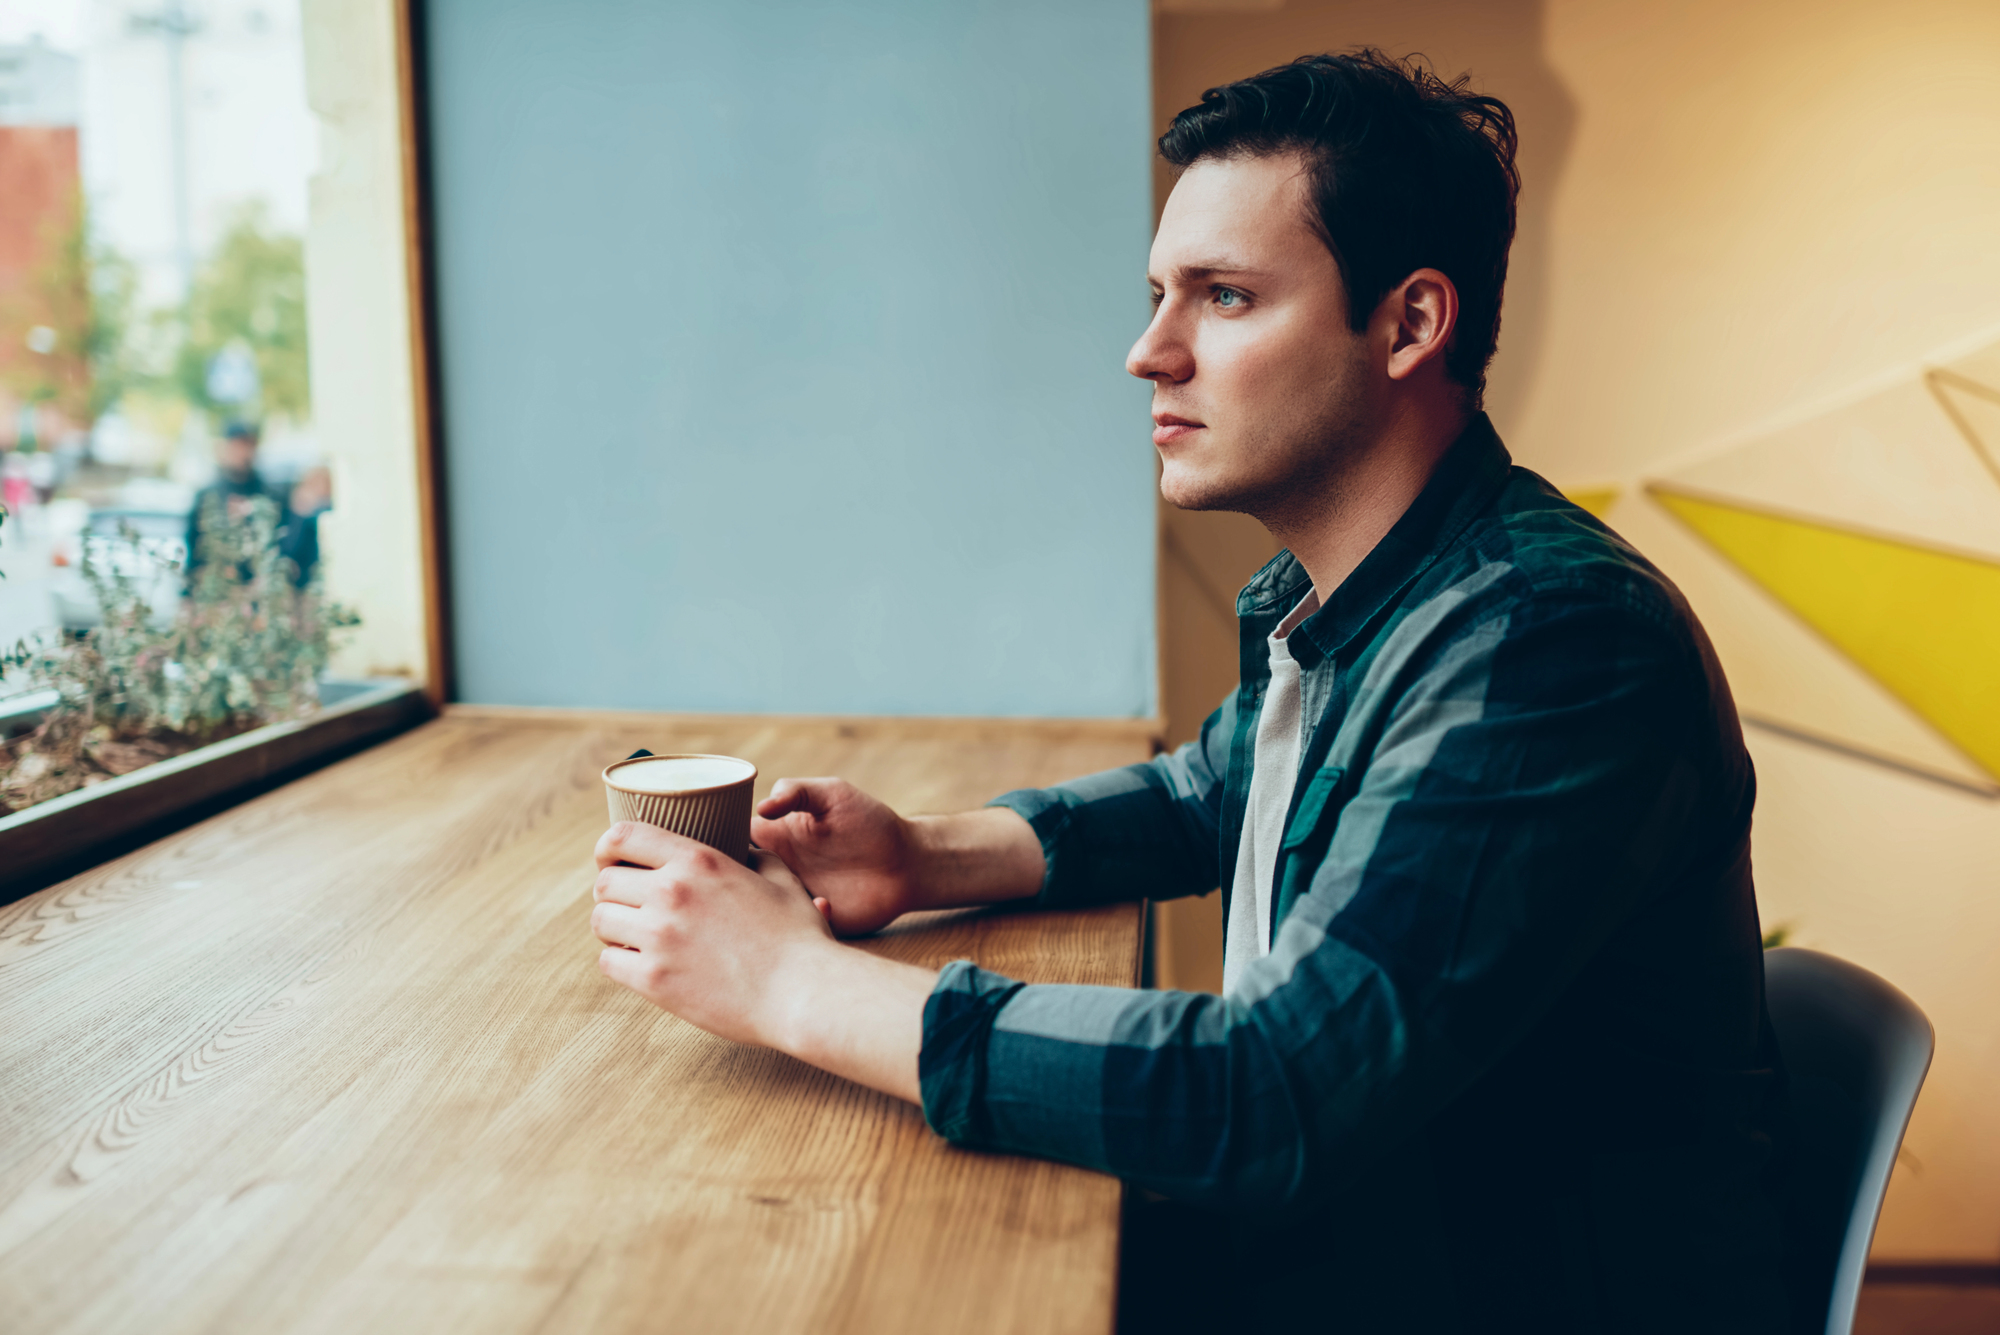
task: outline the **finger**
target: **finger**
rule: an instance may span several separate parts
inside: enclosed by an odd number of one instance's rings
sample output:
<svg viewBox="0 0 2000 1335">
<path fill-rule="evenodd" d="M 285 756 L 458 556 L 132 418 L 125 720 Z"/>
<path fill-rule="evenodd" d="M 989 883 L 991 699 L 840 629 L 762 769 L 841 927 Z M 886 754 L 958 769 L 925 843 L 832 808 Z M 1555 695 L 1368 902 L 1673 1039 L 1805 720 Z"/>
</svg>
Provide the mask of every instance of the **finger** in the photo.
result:
<svg viewBox="0 0 2000 1335">
<path fill-rule="evenodd" d="M 608 945 L 636 952 L 645 933 L 644 921 L 639 910 L 617 903 L 600 903 L 592 910 L 591 927 L 594 935 Z"/>
<path fill-rule="evenodd" d="M 600 870 L 593 887 L 593 899 L 599 902 L 609 902 L 637 908 L 644 905 L 648 878 L 654 876 L 654 872 L 644 868 L 614 865 Z"/>
<path fill-rule="evenodd" d="M 816 816 L 824 814 L 832 800 L 831 786 L 841 781 L 827 778 L 784 778 L 777 781 L 768 797 L 757 805 L 755 814 L 767 820 L 773 820 L 797 812 Z"/>
<path fill-rule="evenodd" d="M 649 967 L 640 954 L 623 948 L 608 947 L 599 953 L 600 971 L 615 982 L 643 995 L 645 990 L 645 980 Z"/>
<path fill-rule="evenodd" d="M 609 827 L 595 846 L 596 864 L 601 868 L 624 862 L 640 867 L 658 868 L 696 842 L 656 826 L 632 822 L 619 822 Z"/>
<path fill-rule="evenodd" d="M 753 850 L 751 865 L 758 873 L 775 884 L 803 893 L 807 890 L 800 879 L 781 858 L 766 850 Z"/>
<path fill-rule="evenodd" d="M 778 853 L 785 851 L 796 851 L 796 844 L 784 822 L 773 822 L 753 813 L 751 824 L 753 848 Z"/>
</svg>

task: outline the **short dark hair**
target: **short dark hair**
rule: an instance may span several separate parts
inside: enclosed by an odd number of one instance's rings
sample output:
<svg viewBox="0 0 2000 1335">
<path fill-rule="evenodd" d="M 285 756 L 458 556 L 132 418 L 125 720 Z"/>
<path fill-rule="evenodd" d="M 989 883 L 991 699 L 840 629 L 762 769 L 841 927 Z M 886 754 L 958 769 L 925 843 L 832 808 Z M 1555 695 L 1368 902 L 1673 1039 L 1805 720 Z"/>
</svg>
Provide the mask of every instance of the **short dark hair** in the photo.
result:
<svg viewBox="0 0 2000 1335">
<path fill-rule="evenodd" d="M 1345 54 L 1309 55 L 1242 80 L 1205 91 L 1199 104 L 1180 112 L 1158 144 L 1163 159 L 1181 169 L 1205 159 L 1300 153 L 1307 163 L 1315 226 L 1336 260 L 1348 293 L 1350 325 L 1360 332 L 1386 294 L 1417 268 L 1434 267 L 1451 279 L 1459 294 L 1460 318 L 1446 354 L 1445 367 L 1478 407 L 1497 340 L 1508 253 L 1514 233 L 1519 176 L 1515 161 L 1517 135 L 1511 111 L 1500 99 L 1467 92 L 1467 76 L 1444 82 L 1417 56 L 1403 61 L 1365 47 Z"/>
</svg>

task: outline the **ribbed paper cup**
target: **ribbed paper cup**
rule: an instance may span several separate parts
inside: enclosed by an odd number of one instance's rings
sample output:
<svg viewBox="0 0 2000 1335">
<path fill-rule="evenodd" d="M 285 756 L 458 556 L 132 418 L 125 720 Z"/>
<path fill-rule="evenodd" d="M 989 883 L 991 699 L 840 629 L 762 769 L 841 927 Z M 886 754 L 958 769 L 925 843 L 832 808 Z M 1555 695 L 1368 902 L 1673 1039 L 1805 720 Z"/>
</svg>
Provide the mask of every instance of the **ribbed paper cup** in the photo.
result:
<svg viewBox="0 0 2000 1335">
<path fill-rule="evenodd" d="M 637 822 L 658 826 L 714 847 L 741 863 L 747 863 L 756 768 L 738 757 L 684 754 L 634 757 L 613 763 L 603 771 L 611 820 Z M 744 767 L 744 777 L 716 785 L 673 792 L 648 792 L 621 785 L 618 775 L 622 769 L 663 760 L 698 760 L 724 762 Z"/>
</svg>

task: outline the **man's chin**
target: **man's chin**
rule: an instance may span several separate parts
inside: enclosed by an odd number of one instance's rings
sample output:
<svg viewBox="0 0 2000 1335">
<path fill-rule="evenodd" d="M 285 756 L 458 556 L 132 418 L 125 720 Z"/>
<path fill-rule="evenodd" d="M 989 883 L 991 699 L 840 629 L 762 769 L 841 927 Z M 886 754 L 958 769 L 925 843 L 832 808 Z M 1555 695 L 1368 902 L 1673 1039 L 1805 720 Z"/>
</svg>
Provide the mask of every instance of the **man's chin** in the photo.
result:
<svg viewBox="0 0 2000 1335">
<path fill-rule="evenodd" d="M 1240 488 L 1232 487 L 1217 479 L 1191 476 L 1189 471 L 1169 466 L 1163 469 L 1160 478 L 1160 494 L 1163 500 L 1179 509 L 1190 511 L 1214 511 L 1247 512 L 1248 497 L 1242 494 Z"/>
</svg>

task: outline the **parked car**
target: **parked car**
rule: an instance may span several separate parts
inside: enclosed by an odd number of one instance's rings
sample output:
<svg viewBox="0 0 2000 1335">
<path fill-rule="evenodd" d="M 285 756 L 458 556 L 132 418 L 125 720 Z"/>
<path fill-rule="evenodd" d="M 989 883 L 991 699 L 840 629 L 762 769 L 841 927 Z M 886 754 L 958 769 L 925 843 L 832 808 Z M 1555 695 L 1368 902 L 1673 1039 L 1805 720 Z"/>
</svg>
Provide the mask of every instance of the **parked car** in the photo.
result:
<svg viewBox="0 0 2000 1335">
<path fill-rule="evenodd" d="M 51 557 L 57 568 L 51 589 L 59 622 L 65 631 L 84 632 L 98 625 L 103 617 L 96 596 L 82 573 L 86 559 L 104 570 L 134 579 L 151 609 L 153 623 L 164 626 L 173 620 L 184 586 L 186 512 L 109 508 L 93 511 L 75 539 L 59 544 Z"/>
</svg>

